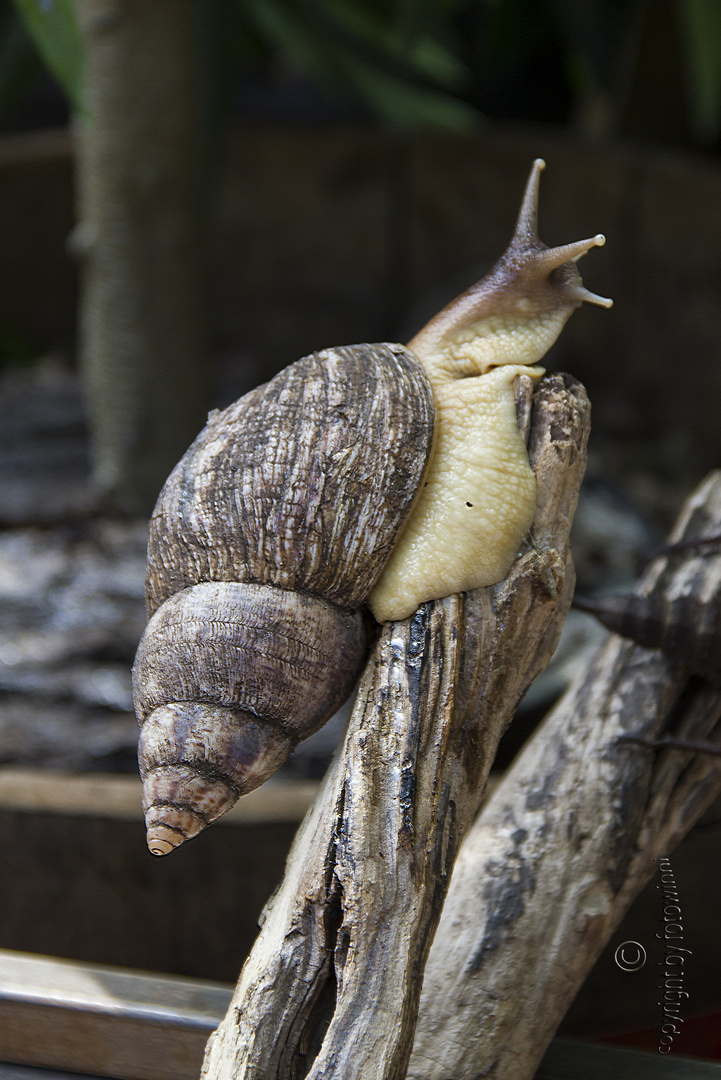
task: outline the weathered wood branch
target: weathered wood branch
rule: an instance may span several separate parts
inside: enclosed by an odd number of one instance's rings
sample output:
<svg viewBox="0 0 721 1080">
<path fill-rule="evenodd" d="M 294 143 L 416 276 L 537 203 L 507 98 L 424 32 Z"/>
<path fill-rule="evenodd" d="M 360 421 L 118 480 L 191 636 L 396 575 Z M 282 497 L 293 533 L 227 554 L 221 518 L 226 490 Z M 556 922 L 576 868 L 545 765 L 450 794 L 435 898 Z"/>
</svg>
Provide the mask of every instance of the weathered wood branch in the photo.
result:
<svg viewBox="0 0 721 1080">
<path fill-rule="evenodd" d="M 583 388 L 566 376 L 544 378 L 534 396 L 530 419 L 529 452 L 538 480 L 538 512 L 533 526 L 533 546 L 519 557 L 506 580 L 495 587 L 426 604 L 407 621 L 385 625 L 366 668 L 345 739 L 290 853 L 285 880 L 265 910 L 261 932 L 242 972 L 230 1010 L 208 1045 L 203 1075 L 215 1078 L 367 1078 L 400 1080 L 406 1073 L 425 959 L 437 922 L 457 849 L 478 808 L 496 746 L 526 688 L 551 655 L 570 600 L 574 578 L 567 550 L 568 533 L 584 468 L 589 409 Z"/>
<path fill-rule="evenodd" d="M 618 740 L 627 735 L 651 739 L 665 735 L 720 744 L 721 690 L 659 653 L 610 634 L 588 667 L 546 719 L 494 793 L 463 844 L 426 971 L 414 1048 L 407 1076 L 417 1080 L 461 1080 L 492 1075 L 495 1080 L 529 1080 L 545 1048 L 592 965 L 642 886 L 721 790 L 721 772 L 716 757 L 675 749 L 652 750 Z M 696 596 L 717 613 L 721 604 L 721 555 L 716 548 L 670 555 L 654 560 L 638 587 L 641 595 Z M 672 539 L 717 535 L 721 530 L 721 472 L 713 473 L 685 505 Z"/>
</svg>

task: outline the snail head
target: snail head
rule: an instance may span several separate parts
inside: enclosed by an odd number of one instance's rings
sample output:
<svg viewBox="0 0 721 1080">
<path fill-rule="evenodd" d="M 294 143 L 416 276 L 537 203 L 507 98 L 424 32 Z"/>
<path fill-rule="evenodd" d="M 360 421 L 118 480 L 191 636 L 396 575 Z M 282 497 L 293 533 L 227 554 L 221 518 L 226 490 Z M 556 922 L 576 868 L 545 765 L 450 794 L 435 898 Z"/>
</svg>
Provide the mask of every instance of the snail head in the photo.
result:
<svg viewBox="0 0 721 1080">
<path fill-rule="evenodd" d="M 585 301 L 605 307 L 613 305 L 611 300 L 594 294 L 584 287 L 576 263 L 589 249 L 605 244 L 605 237 L 601 234 L 571 244 L 549 248 L 539 239 L 537 228 L 539 181 L 546 163 L 540 158 L 535 160 L 526 187 L 515 229 L 509 247 L 493 267 L 478 282 L 448 305 L 414 337 L 409 346 L 428 370 L 429 365 L 443 378 L 460 378 L 482 374 L 505 363 L 535 365 L 555 341 L 571 313 Z"/>
</svg>

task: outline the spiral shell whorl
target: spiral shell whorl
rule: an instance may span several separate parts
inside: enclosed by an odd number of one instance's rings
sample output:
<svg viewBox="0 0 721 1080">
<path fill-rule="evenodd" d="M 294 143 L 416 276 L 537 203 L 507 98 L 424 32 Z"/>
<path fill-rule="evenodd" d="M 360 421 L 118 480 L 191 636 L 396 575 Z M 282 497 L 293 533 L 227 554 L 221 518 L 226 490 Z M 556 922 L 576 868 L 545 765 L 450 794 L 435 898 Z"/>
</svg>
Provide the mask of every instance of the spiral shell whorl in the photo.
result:
<svg viewBox="0 0 721 1080">
<path fill-rule="evenodd" d="M 351 610 L 363 603 L 380 575 L 414 501 L 430 454 L 435 410 L 430 384 L 417 359 L 400 345 L 376 344 L 327 349 L 304 358 L 221 412 L 214 415 L 168 479 L 151 519 L 148 550 L 147 605 L 149 618 L 165 600 L 185 587 L 208 581 L 247 581 L 315 594 Z"/>
<path fill-rule="evenodd" d="M 359 612 L 348 612 L 321 598 L 250 583 L 206 582 L 183 590 L 167 600 L 149 622 L 138 649 L 133 672 L 136 708 L 141 724 L 156 707 L 172 702 L 198 702 L 246 711 L 284 727 L 297 740 L 313 733 L 347 698 L 358 675 L 366 649 L 364 622 Z"/>
<path fill-rule="evenodd" d="M 243 711 L 187 702 L 174 702 L 155 709 L 144 723 L 139 744 L 139 758 L 148 846 L 153 854 L 163 854 L 194 836 L 233 806 L 239 797 L 263 783 L 279 768 L 299 739 Z"/>
<path fill-rule="evenodd" d="M 348 697 L 365 658 L 366 644 L 362 615 L 342 609 L 320 598 L 251 583 L 207 582 L 183 590 L 165 602 L 149 622 L 138 650 L 134 670 L 136 707 L 142 725 L 139 754 L 149 846 L 158 855 L 194 835 L 276 771 L 300 739 L 309 736 L 329 718 Z"/>
</svg>

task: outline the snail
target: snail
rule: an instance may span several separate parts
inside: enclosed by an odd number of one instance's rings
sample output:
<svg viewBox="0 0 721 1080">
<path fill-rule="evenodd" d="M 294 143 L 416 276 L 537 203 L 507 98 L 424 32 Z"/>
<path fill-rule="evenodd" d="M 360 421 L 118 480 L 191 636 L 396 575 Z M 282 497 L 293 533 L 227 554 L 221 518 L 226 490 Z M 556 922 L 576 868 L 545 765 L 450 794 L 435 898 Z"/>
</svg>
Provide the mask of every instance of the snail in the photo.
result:
<svg viewBox="0 0 721 1080">
<path fill-rule="evenodd" d="M 520 371 L 540 379 L 538 362 L 554 342 L 568 317 L 584 300 L 608 307 L 612 302 L 585 290 L 574 262 L 587 251 L 604 243 L 603 235 L 549 250 L 537 237 L 538 187 L 544 161 L 534 161 L 510 247 L 484 278 L 433 318 L 408 345 L 368 344 L 324 350 L 300 360 L 220 413 L 215 413 L 166 482 L 151 519 L 146 590 L 149 622 L 139 647 L 133 671 L 148 847 L 162 856 L 198 832 L 275 772 L 298 742 L 318 729 L 349 695 L 363 667 L 375 623 L 407 618 L 425 601 L 497 582 L 508 573 L 535 514 L 535 480 L 516 421 L 512 381 Z"/>
</svg>

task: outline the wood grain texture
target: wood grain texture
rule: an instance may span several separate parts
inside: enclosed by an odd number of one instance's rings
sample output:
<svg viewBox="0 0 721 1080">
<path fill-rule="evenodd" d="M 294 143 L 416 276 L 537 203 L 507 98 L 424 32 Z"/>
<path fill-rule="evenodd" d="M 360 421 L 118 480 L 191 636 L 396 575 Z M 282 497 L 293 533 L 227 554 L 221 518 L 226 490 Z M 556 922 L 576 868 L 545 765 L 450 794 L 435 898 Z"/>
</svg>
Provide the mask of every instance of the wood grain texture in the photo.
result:
<svg viewBox="0 0 721 1080">
<path fill-rule="evenodd" d="M 583 389 L 566 375 L 544 379 L 535 395 L 528 450 L 539 481 L 539 506 L 530 547 L 520 555 L 506 580 L 494 587 L 425 604 L 409 620 L 385 625 L 365 671 L 345 740 L 296 839 L 283 884 L 265 910 L 261 932 L 243 970 L 229 1012 L 208 1045 L 203 1075 L 210 1078 L 314 1078 L 402 1080 L 408 1062 L 424 964 L 443 902 L 457 848 L 478 807 L 495 748 L 525 687 L 551 654 L 571 597 L 573 573 L 567 551 L 568 530 L 585 462 L 589 407 Z"/>
<path fill-rule="evenodd" d="M 651 739 L 667 734 L 720 743 L 721 691 L 659 652 L 610 635 L 589 666 L 552 711 L 495 792 L 464 842 L 426 971 L 415 1043 L 407 1076 L 416 1080 L 467 1080 L 484 1075 L 499 1080 L 529 1080 L 576 991 L 641 887 L 721 790 L 721 775 L 716 758 L 677 749 L 654 751 L 621 741 L 627 734 Z M 686 594 L 717 605 L 721 594 L 721 554 L 711 550 L 691 554 L 683 552 L 654 560 L 640 582 L 639 595 L 669 600 Z M 721 473 L 712 474 L 684 507 L 673 540 L 717 534 L 721 526 Z"/>
<path fill-rule="evenodd" d="M 378 344 L 328 349 L 300 360 L 220 413 L 214 415 L 170 476 L 159 499 L 150 526 L 147 600 L 149 616 L 171 595 L 188 586 L 207 581 L 250 581 L 313 593 L 344 607 L 359 607 L 381 572 L 420 486 L 431 447 L 434 408 L 429 383 L 416 359 L 401 346 Z"/>
</svg>

